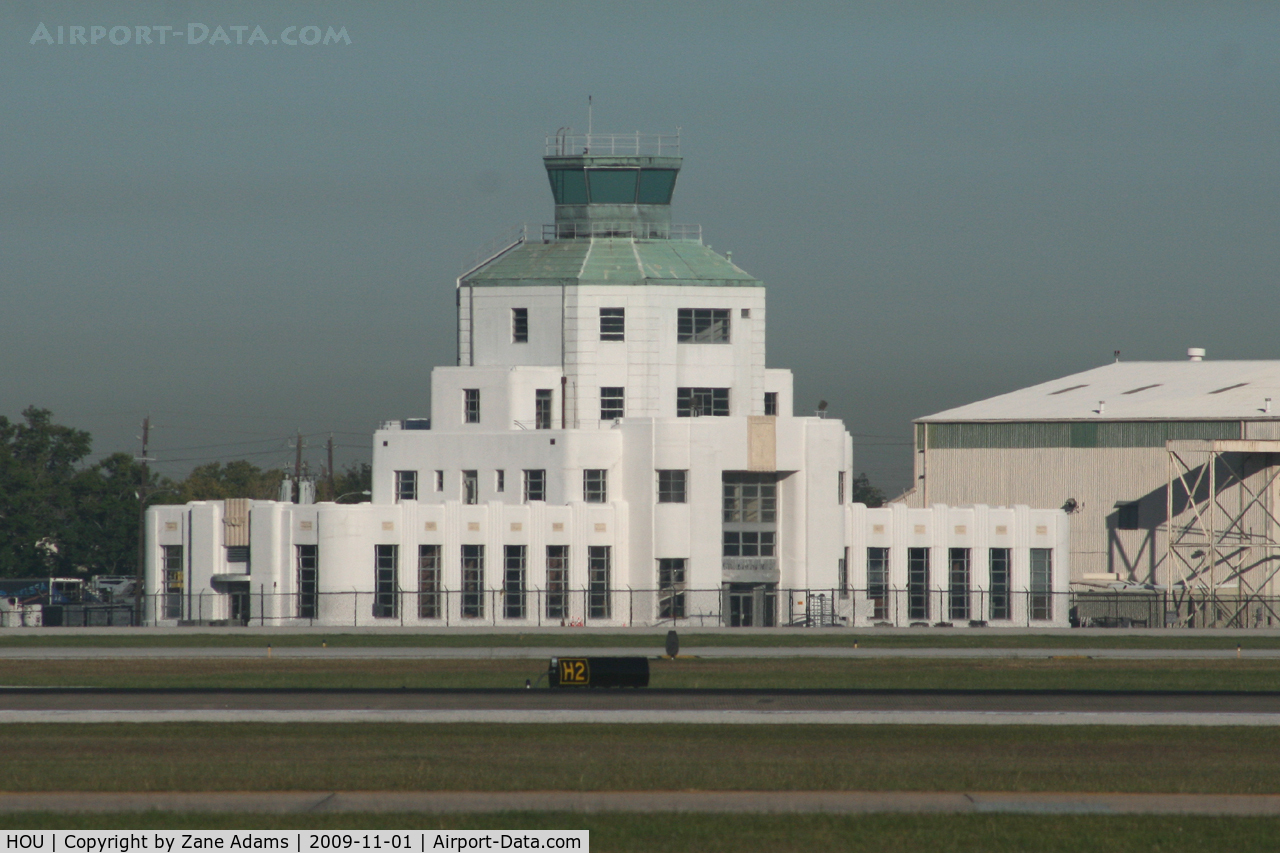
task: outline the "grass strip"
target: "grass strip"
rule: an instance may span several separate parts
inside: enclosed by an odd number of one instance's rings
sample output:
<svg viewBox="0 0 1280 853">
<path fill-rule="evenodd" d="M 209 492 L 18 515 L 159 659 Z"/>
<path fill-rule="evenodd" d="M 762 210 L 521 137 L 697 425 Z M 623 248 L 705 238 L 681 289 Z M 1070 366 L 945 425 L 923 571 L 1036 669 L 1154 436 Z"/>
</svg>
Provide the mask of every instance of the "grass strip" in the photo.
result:
<svg viewBox="0 0 1280 853">
<path fill-rule="evenodd" d="M 272 815 L 145 813 L 100 815 L 31 813 L 0 815 L 0 830 L 56 829 L 259 830 L 482 830 L 589 829 L 592 853 L 684 853 L 739 853 L 746 850 L 764 850 L 773 853 L 811 853 L 815 850 L 914 853 L 925 850 L 1066 853 L 1105 851 L 1116 853 L 1177 850 L 1188 853 L 1274 851 L 1280 830 L 1279 819 L 1251 817 L 1020 815 L 750 815 L 676 814 L 649 815 L 499 812 L 481 815 L 428 815 L 413 813 Z"/>
<path fill-rule="evenodd" d="M 1007 689 L 1280 691 L 1280 660 L 1245 659 L 1223 661 L 999 658 L 949 659 L 752 658 L 748 659 L 654 659 L 650 664 L 652 688 L 830 689 Z M 0 685 L 38 687 L 200 688 L 519 688 L 545 670 L 544 662 L 525 660 L 328 660 L 265 658 L 257 659 L 204 658 L 188 660 L 145 659 L 0 661 Z"/>
<path fill-rule="evenodd" d="M 615 647 L 645 649 L 659 655 L 664 647 L 665 631 L 649 633 L 593 633 L 579 629 L 549 629 L 541 632 L 488 634 L 460 633 L 342 633 L 341 628 L 330 634 L 222 631 L 209 633 L 192 628 L 190 632 L 145 634 L 120 632 L 103 634 L 7 633 L 0 636 L 0 648 L 161 648 L 220 647 L 224 648 L 315 647 L 325 643 L 334 647 L 442 648 Z M 1085 634 L 989 633 L 979 630 L 856 631 L 816 629 L 810 632 L 684 633 L 680 638 L 682 652 L 693 653 L 700 647 L 811 647 L 934 648 L 1155 649 L 1234 650 L 1241 643 L 1245 649 L 1280 649 L 1280 636 L 1259 636 L 1243 632 L 1238 636 L 1204 636 L 1191 631 L 1179 635 L 1123 633 L 1112 635 Z"/>
<path fill-rule="evenodd" d="M 1200 793 L 1273 793 L 1280 788 L 1280 741 L 1270 729 L 1242 727 L 1187 730 L 1174 727 L 1038 726 L 776 726 L 598 725 L 188 724 L 8 725 L 0 757 L 0 784 L 9 791 L 396 790 L 748 790 L 1089 791 Z"/>
</svg>

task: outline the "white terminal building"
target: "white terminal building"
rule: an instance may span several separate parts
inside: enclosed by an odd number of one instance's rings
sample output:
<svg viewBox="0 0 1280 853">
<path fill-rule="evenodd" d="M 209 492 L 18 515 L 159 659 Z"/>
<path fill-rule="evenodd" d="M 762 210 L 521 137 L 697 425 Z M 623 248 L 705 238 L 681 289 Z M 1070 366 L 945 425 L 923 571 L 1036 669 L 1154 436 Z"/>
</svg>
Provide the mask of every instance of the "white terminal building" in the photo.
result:
<svg viewBox="0 0 1280 853">
<path fill-rule="evenodd" d="M 794 416 L 791 371 L 767 368 L 765 285 L 702 243 L 699 227 L 672 225 L 669 205 L 682 162 L 675 136 L 556 136 L 544 159 L 555 203 L 555 222 L 534 235 L 525 229 L 457 281 L 457 365 L 432 369 L 430 417 L 385 423 L 374 435 L 372 501 L 354 505 L 239 500 L 154 507 L 147 512 L 149 623 L 222 621 L 288 625 L 651 625 L 660 623 L 738 626 L 973 623 L 1065 625 L 1067 607 L 1053 595 L 1068 586 L 1067 515 L 1056 509 L 895 505 L 874 510 L 849 501 L 853 441 L 838 419 Z"/>
</svg>

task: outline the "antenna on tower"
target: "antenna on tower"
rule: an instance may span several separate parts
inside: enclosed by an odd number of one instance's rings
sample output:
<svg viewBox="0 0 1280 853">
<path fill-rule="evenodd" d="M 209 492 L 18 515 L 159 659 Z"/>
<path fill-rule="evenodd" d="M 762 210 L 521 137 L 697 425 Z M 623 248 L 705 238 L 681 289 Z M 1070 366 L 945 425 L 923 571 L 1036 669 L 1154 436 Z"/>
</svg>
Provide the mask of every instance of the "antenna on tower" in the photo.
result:
<svg viewBox="0 0 1280 853">
<path fill-rule="evenodd" d="M 592 116 L 593 110 L 592 97 L 590 94 L 588 97 L 588 138 L 591 134 L 593 129 L 593 123 Z"/>
</svg>

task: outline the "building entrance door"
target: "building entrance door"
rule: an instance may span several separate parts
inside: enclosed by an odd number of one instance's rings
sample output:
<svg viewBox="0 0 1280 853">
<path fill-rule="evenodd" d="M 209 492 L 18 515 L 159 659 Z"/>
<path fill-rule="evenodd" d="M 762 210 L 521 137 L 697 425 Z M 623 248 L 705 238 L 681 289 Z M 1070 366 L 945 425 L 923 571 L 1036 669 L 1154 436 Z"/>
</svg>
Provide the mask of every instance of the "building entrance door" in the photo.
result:
<svg viewBox="0 0 1280 853">
<path fill-rule="evenodd" d="M 229 608 L 228 613 L 228 623 L 235 625 L 247 625 L 250 619 L 251 611 L 251 596 L 248 584 L 231 586 L 228 595 Z"/>
<path fill-rule="evenodd" d="M 768 583 L 757 584 L 741 583 L 729 583 L 726 592 L 726 624 L 730 627 L 776 627 L 777 609 L 777 599 L 776 584 Z"/>
</svg>

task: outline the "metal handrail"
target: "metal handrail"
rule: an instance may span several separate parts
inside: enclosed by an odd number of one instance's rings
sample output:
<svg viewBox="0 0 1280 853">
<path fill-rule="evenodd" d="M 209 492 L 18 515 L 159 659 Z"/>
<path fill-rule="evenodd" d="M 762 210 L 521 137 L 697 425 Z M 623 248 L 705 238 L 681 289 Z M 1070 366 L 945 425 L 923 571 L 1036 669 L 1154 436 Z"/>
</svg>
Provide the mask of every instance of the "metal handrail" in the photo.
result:
<svg viewBox="0 0 1280 853">
<path fill-rule="evenodd" d="M 545 155 L 550 156 L 576 156 L 580 155 L 615 156 L 680 156 L 680 132 L 678 127 L 676 134 L 645 134 L 638 131 L 626 134 L 583 134 L 561 133 L 547 136 L 545 140 Z"/>
<path fill-rule="evenodd" d="M 638 222 L 616 222 L 592 220 L 568 220 L 544 225 L 542 229 L 542 242 L 602 238 L 655 239 L 693 242 L 702 243 L 702 230 L 700 224 L 665 224 Z"/>
</svg>

